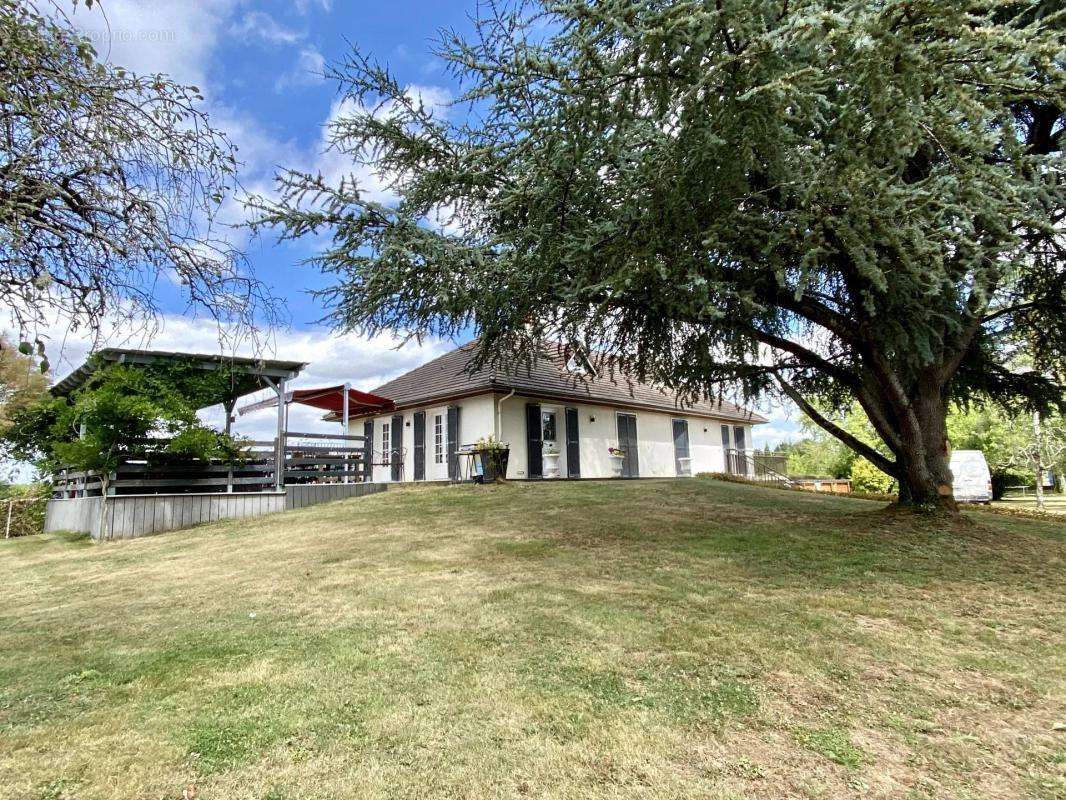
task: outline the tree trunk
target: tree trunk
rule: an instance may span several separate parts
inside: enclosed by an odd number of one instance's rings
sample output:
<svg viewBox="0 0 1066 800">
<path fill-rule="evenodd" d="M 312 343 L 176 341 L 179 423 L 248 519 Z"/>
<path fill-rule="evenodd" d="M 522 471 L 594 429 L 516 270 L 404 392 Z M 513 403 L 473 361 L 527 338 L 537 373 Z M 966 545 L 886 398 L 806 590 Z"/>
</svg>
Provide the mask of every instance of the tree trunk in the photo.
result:
<svg viewBox="0 0 1066 800">
<path fill-rule="evenodd" d="M 915 396 L 910 399 L 909 408 L 913 428 L 908 435 L 900 434 L 896 455 L 899 468 L 899 506 L 917 507 L 957 514 L 958 509 L 953 494 L 953 477 L 950 470 L 947 434 L 947 403 L 938 387 L 926 383 L 919 386 Z"/>
</svg>

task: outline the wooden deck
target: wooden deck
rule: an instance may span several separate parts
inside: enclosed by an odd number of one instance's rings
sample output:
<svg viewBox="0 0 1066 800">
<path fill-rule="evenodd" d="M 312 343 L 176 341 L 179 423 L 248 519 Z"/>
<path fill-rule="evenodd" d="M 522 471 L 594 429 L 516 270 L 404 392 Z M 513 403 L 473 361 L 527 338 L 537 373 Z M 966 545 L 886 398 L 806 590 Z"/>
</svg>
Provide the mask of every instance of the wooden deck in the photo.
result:
<svg viewBox="0 0 1066 800">
<path fill-rule="evenodd" d="M 225 519 L 252 517 L 384 491 L 387 485 L 364 482 L 365 436 L 289 433 L 282 438 L 283 457 L 281 481 L 277 477 L 279 441 L 251 442 L 240 458 L 230 462 L 206 461 L 177 457 L 158 446 L 141 446 L 123 454 L 116 470 L 108 475 L 61 469 L 53 484 L 53 496 L 46 511 L 45 532 L 72 531 L 87 533 L 95 539 L 128 539 Z"/>
<path fill-rule="evenodd" d="M 286 433 L 283 444 L 284 458 L 281 480 L 276 479 L 278 440 L 249 442 L 239 458 L 229 461 L 191 459 L 166 452 L 164 442 L 141 443 L 120 454 L 118 467 L 107 476 L 107 494 L 112 495 L 242 493 L 276 492 L 284 485 L 301 484 L 347 484 L 364 482 L 365 437 L 299 433 Z M 105 475 L 65 469 L 58 472 L 53 482 L 53 498 L 58 499 L 84 498 L 101 494 Z"/>
</svg>

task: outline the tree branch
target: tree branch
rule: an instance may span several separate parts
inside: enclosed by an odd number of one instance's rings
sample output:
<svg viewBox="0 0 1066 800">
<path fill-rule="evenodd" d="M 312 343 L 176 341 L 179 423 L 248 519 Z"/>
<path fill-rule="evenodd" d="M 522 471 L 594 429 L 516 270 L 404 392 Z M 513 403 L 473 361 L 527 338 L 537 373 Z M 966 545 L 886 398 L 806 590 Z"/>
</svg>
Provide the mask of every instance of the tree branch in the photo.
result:
<svg viewBox="0 0 1066 800">
<path fill-rule="evenodd" d="M 836 364 L 795 342 L 757 329 L 751 328 L 751 335 L 758 341 L 771 347 L 790 353 L 809 365 L 835 378 L 850 387 L 857 388 L 859 382 L 857 376 Z"/>
<path fill-rule="evenodd" d="M 850 433 L 836 425 L 821 414 L 790 384 L 778 374 L 775 376 L 782 390 L 820 427 L 872 463 L 887 474 L 899 478 L 899 469 L 898 465 Z"/>
</svg>

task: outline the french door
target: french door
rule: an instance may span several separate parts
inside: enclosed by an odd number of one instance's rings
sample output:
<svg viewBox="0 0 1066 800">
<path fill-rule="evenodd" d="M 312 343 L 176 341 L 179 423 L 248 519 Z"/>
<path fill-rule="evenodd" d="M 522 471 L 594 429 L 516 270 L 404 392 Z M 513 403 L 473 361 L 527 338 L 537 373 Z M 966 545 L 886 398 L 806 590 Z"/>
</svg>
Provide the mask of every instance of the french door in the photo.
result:
<svg viewBox="0 0 1066 800">
<path fill-rule="evenodd" d="M 675 474 L 679 476 L 691 475 L 691 459 L 690 454 L 688 421 L 681 419 L 673 419 L 672 425 L 675 459 Z"/>
<path fill-rule="evenodd" d="M 638 444 L 637 435 L 636 416 L 632 414 L 621 413 L 617 415 L 618 439 L 618 447 L 625 452 L 622 465 L 622 477 L 634 478 L 639 476 Z"/>
</svg>

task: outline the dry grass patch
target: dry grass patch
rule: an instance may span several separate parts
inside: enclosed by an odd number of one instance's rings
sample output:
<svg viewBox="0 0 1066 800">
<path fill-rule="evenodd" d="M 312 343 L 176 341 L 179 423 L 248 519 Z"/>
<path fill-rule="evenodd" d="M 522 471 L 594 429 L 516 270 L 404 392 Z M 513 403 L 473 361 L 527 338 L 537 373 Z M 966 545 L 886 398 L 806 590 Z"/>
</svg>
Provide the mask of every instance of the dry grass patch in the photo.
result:
<svg viewBox="0 0 1066 800">
<path fill-rule="evenodd" d="M 0 574 L 7 591 L 0 617 L 0 783 L 15 798 L 177 797 L 191 783 L 203 798 L 440 797 L 635 798 L 913 798 L 1060 797 L 1066 792 L 1064 736 L 1052 729 L 1064 719 L 1063 525 L 987 515 L 950 532 L 880 514 L 876 504 L 694 479 L 682 482 L 567 483 L 406 489 L 256 520 L 228 522 L 132 542 L 95 546 L 60 536 L 1 543 Z"/>
</svg>

